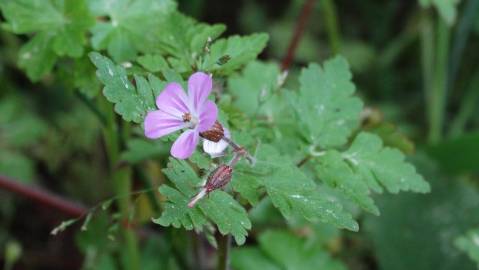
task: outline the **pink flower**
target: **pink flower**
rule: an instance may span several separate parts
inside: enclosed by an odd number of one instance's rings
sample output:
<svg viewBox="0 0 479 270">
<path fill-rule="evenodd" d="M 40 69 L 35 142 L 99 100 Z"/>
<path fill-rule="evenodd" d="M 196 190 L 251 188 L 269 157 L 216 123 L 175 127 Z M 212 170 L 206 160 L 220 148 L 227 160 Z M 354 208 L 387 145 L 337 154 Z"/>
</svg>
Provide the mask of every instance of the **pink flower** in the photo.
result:
<svg viewBox="0 0 479 270">
<path fill-rule="evenodd" d="M 181 129 L 186 129 L 174 143 L 171 149 L 171 154 L 178 159 L 185 159 L 192 155 L 196 147 L 199 140 L 199 134 L 211 128 L 217 119 L 218 111 L 217 107 L 214 102 L 207 99 L 212 89 L 212 78 L 208 75 L 202 72 L 196 72 L 189 77 L 188 84 L 188 94 L 185 93 L 180 84 L 176 83 L 169 83 L 156 99 L 156 104 L 159 110 L 149 112 L 146 117 L 144 122 L 145 136 L 152 139 L 156 139 L 174 132 Z"/>
</svg>

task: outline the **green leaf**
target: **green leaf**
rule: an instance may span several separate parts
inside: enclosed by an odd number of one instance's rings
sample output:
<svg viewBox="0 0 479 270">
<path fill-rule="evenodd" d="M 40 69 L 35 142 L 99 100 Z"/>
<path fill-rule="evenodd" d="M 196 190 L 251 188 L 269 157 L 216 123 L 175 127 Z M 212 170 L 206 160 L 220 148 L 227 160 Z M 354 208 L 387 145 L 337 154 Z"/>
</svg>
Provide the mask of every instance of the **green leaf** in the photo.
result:
<svg viewBox="0 0 479 270">
<path fill-rule="evenodd" d="M 21 48 L 19 52 L 19 57 L 18 64 L 21 69 L 25 70 L 29 79 L 33 81 L 37 81 L 50 72 L 55 64 L 58 58 L 51 47 L 51 38 L 48 34 L 44 33 L 39 33 L 23 46 Z"/>
<path fill-rule="evenodd" d="M 256 248 L 239 248 L 232 251 L 232 264 L 234 268 L 239 270 L 248 269 L 283 269 L 294 270 L 315 269 L 342 270 L 347 268 L 339 261 L 333 260 L 330 256 L 319 243 L 315 242 L 311 243 L 288 232 L 279 231 L 268 231 L 260 235 L 259 240 L 260 249 Z"/>
<path fill-rule="evenodd" d="M 24 155 L 20 153 L 15 151 L 11 151 L 2 149 L 2 153 L 0 156 L 0 174 L 10 177 L 21 182 L 29 184 L 33 182 L 34 174 L 35 170 L 33 160 Z"/>
<path fill-rule="evenodd" d="M 378 262 L 379 269 L 397 270 L 412 269 L 431 270 L 476 269 L 475 265 L 461 252 L 454 245 L 454 240 L 472 227 L 479 225 L 479 193 L 473 184 L 456 177 L 444 178 L 444 173 L 437 171 L 431 172 L 425 165 L 416 164 L 430 181 L 433 193 L 425 194 L 402 193 L 394 197 L 385 195 L 377 196 L 377 202 L 381 210 L 381 216 L 377 217 L 370 215 L 365 216 L 363 231 L 369 234 L 367 239 L 371 239 L 373 250 Z"/>
<path fill-rule="evenodd" d="M 455 241 L 455 246 L 461 250 L 467 253 L 470 258 L 475 261 L 478 267 L 479 267 L 479 229 L 475 229 L 470 231 L 466 234 L 457 238 Z"/>
<path fill-rule="evenodd" d="M 73 57 L 79 57 L 83 55 L 84 49 L 83 47 L 86 43 L 86 32 L 94 23 L 94 19 L 90 13 L 84 0 L 61 0 L 57 1 L 49 0 L 24 0 L 14 1 L 8 0 L 0 2 L 0 6 L 7 21 L 6 28 L 11 31 L 17 34 L 35 34 L 32 40 L 22 47 L 20 53 L 19 66 L 27 71 L 29 78 L 35 81 L 39 79 L 44 75 L 50 72 L 56 60 L 57 56 L 61 56 L 65 55 Z"/>
<path fill-rule="evenodd" d="M 97 68 L 97 76 L 104 85 L 103 93 L 110 102 L 115 103 L 115 111 L 122 116 L 125 121 L 132 121 L 136 123 L 141 123 L 147 112 L 151 110 L 155 110 L 154 103 L 154 93 L 150 86 L 142 76 L 135 76 L 137 88 L 129 81 L 125 70 L 122 66 L 116 65 L 109 59 L 96 52 L 93 52 L 89 54 L 91 60 Z"/>
<path fill-rule="evenodd" d="M 237 192 L 253 206 L 259 202 L 261 193 L 260 189 L 262 186 L 262 181 L 256 176 L 243 173 L 240 169 L 236 169 L 233 173 L 232 185 L 233 189 Z M 240 172 L 235 172 L 240 170 Z"/>
<path fill-rule="evenodd" d="M 47 133 L 48 127 L 46 123 L 33 112 L 27 109 L 31 107 L 24 97 L 15 95 L 7 95 L 0 102 L 0 147 L 29 149 L 34 145 Z"/>
<path fill-rule="evenodd" d="M 428 7 L 432 5 L 435 7 L 440 15 L 447 24 L 451 25 L 455 22 L 457 15 L 457 5 L 459 4 L 460 0 L 419 0 L 420 4 L 424 7 Z"/>
<path fill-rule="evenodd" d="M 168 167 L 163 171 L 174 184 L 176 189 L 166 185 L 160 186 L 160 192 L 167 197 L 167 201 L 164 207 L 164 210 L 160 218 L 154 220 L 155 223 L 165 226 L 183 227 L 188 230 L 194 229 L 200 231 L 211 221 L 217 225 L 221 235 L 232 234 L 238 244 L 243 244 L 247 235 L 247 230 L 251 228 L 251 224 L 246 211 L 236 200 L 228 194 L 220 190 L 216 190 L 203 199 L 194 208 L 189 208 L 187 205 L 190 199 L 198 192 L 198 188 L 203 182 L 196 174 L 186 161 L 182 161 L 171 158 Z"/>
<path fill-rule="evenodd" d="M 346 196 L 365 210 L 379 216 L 379 210 L 372 199 L 369 196 L 369 189 L 367 184 L 361 179 L 360 175 L 355 174 L 347 162 L 343 159 L 338 151 L 330 150 L 317 159 L 318 163 L 315 167 L 319 178 L 325 183 L 334 188 L 338 189 L 346 195 Z"/>
<path fill-rule="evenodd" d="M 281 155 L 272 147 L 268 145 L 263 145 L 258 149 L 257 160 L 255 167 L 261 168 L 261 171 L 244 171 L 245 176 L 256 177 L 255 181 L 259 182 L 263 185 L 273 204 L 286 218 L 290 218 L 294 215 L 299 215 L 312 222 L 320 222 L 329 223 L 340 228 L 346 228 L 354 231 L 358 231 L 358 225 L 352 218 L 350 214 L 345 211 L 337 200 L 318 186 L 299 169 L 287 156 Z M 251 196 L 242 194 L 243 198 Z"/>
<path fill-rule="evenodd" d="M 383 146 L 381 139 L 377 136 L 366 132 L 361 132 L 354 140 L 351 146 L 347 151 L 343 153 L 343 158 L 349 162 L 353 169 L 368 185 L 372 189 L 379 192 L 382 190 L 381 186 L 385 188 L 392 193 L 397 193 L 400 191 L 411 191 L 425 193 L 430 191 L 430 185 L 416 171 L 413 165 L 405 161 L 405 157 L 403 153 L 396 149 Z"/>
<path fill-rule="evenodd" d="M 338 56 L 330 60 L 326 61 L 323 68 L 316 64 L 312 64 L 306 69 L 302 70 L 300 78 L 301 87 L 298 93 L 291 94 L 293 105 L 295 108 L 305 136 L 314 145 L 318 145 L 324 148 L 344 145 L 354 129 L 358 127 L 359 123 L 359 118 L 363 105 L 360 99 L 353 96 L 355 89 L 355 85 L 350 81 L 352 76 L 347 61 L 343 58 Z"/>
<path fill-rule="evenodd" d="M 195 20 L 178 12 L 173 12 L 169 17 L 166 23 L 163 25 L 164 29 L 164 33 L 158 36 L 158 47 L 163 54 L 168 55 L 167 60 L 177 72 L 190 72 L 193 70 L 193 66 L 197 66 L 197 61 L 204 53 L 204 49 L 207 44 L 209 39 L 214 40 L 220 36 L 225 31 L 226 27 L 221 24 L 210 25 L 196 22 Z"/>
<path fill-rule="evenodd" d="M 246 247 L 242 248 L 237 248 L 232 250 L 231 257 L 231 263 L 234 269 L 239 270 L 281 270 L 282 268 L 278 266 L 269 258 L 257 247 Z"/>
<path fill-rule="evenodd" d="M 264 63 L 256 61 L 248 64 L 245 68 L 241 75 L 234 75 L 229 78 L 228 83 L 228 87 L 230 91 L 235 97 L 233 104 L 242 109 L 242 111 L 249 115 L 253 115 L 257 112 L 259 105 L 269 98 L 273 91 L 278 88 L 278 80 L 280 73 L 278 65 L 271 63 Z"/>
<path fill-rule="evenodd" d="M 153 141 L 149 141 L 141 139 L 133 139 L 127 142 L 127 150 L 121 154 L 121 160 L 126 161 L 132 164 L 135 164 L 144 160 L 150 159 L 155 157 L 169 153 L 169 149 L 164 144 Z"/>
<path fill-rule="evenodd" d="M 426 149 L 427 153 L 438 162 L 443 170 L 451 173 L 478 172 L 477 160 L 479 160 L 479 132 L 472 132 L 470 133 L 464 134 L 455 138 L 442 140 L 441 142 L 427 146 Z M 461 158 L 451 158 L 451 153 L 460 153 Z"/>
<path fill-rule="evenodd" d="M 226 39 L 221 39 L 212 44 L 209 55 L 207 54 L 202 65 L 202 69 L 211 72 L 223 75 L 228 75 L 255 59 L 262 51 L 265 47 L 269 38 L 267 34 L 262 33 L 260 34 L 254 34 L 247 36 L 232 36 Z M 226 64 L 220 65 L 216 62 L 225 56 L 229 56 L 230 59 Z"/>
<path fill-rule="evenodd" d="M 89 0 L 90 8 L 95 15 L 100 16 L 107 16 L 108 20 L 104 22 L 98 22 L 92 29 L 92 45 L 97 50 L 106 49 L 108 53 L 115 61 L 120 62 L 133 59 L 137 55 L 138 51 L 149 51 L 156 41 L 157 33 L 161 33 L 163 24 L 170 13 L 175 9 L 176 5 L 174 1 L 170 0 L 140 0 L 136 1 L 126 0 L 115 0 L 111 1 L 103 0 Z"/>
<path fill-rule="evenodd" d="M 168 64 L 164 58 L 164 57 L 158 54 L 146 54 L 148 55 L 144 55 L 137 58 L 138 63 L 146 69 L 151 72 L 158 72 L 163 70 L 169 68 Z"/>
<path fill-rule="evenodd" d="M 95 72 L 95 66 L 89 61 L 88 57 L 84 57 L 74 62 L 73 75 L 73 81 L 74 85 L 79 91 L 85 95 L 90 98 L 97 96 L 101 87 L 100 82 L 97 80 Z"/>
</svg>

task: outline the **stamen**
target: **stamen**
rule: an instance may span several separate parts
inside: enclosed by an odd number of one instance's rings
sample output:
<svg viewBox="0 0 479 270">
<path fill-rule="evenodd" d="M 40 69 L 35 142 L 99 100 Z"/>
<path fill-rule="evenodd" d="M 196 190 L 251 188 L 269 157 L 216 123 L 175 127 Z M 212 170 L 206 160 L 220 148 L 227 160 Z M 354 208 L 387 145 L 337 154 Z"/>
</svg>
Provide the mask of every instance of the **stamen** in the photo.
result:
<svg viewBox="0 0 479 270">
<path fill-rule="evenodd" d="M 190 113 L 187 113 L 183 114 L 182 118 L 184 122 L 190 122 L 192 118 L 191 114 Z"/>
</svg>

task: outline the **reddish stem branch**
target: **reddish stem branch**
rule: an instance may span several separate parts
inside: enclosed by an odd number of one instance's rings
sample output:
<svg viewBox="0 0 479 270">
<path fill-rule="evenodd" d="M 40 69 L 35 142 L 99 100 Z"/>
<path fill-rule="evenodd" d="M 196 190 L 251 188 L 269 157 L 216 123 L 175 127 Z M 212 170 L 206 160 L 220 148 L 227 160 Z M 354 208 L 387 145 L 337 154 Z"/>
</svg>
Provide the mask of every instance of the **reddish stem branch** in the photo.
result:
<svg viewBox="0 0 479 270">
<path fill-rule="evenodd" d="M 79 217 L 85 214 L 87 210 L 84 206 L 70 201 L 64 198 L 54 194 L 39 187 L 22 184 L 8 177 L 0 175 L 0 189 L 4 189 L 22 196 L 25 197 L 42 205 L 56 209 L 71 217 Z"/>
<path fill-rule="evenodd" d="M 311 13 L 311 11 L 314 5 L 315 0 L 306 0 L 301 10 L 299 18 L 295 27 L 294 32 L 289 44 L 286 56 L 282 62 L 282 70 L 287 70 L 290 66 L 295 54 L 297 48 L 304 32 L 305 27 Z"/>
</svg>

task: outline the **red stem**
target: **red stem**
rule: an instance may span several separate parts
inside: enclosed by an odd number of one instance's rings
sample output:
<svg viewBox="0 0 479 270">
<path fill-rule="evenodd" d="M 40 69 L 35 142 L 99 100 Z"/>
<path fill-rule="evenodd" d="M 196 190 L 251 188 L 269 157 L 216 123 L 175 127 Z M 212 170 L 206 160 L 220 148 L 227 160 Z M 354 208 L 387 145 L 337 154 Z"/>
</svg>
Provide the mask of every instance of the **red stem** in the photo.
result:
<svg viewBox="0 0 479 270">
<path fill-rule="evenodd" d="M 12 179 L 8 177 L 0 175 L 0 189 L 4 189 L 22 196 L 27 198 L 40 204 L 44 206 L 53 208 L 58 210 L 69 216 L 74 217 L 79 217 L 86 214 L 87 210 L 84 206 L 70 201 L 64 198 L 54 194 L 48 191 L 36 186 L 26 185 Z"/>
<path fill-rule="evenodd" d="M 297 48 L 304 32 L 305 27 L 311 13 L 311 11 L 314 5 L 314 0 L 306 0 L 303 6 L 299 17 L 298 22 L 295 27 L 294 32 L 289 44 L 286 56 L 282 62 L 282 70 L 287 70 L 290 66 L 295 54 Z"/>
</svg>

